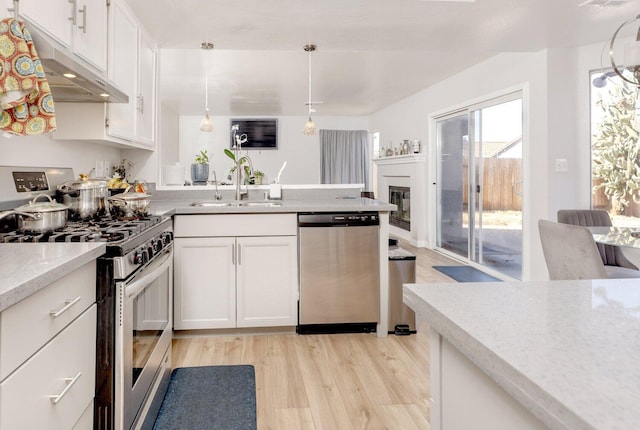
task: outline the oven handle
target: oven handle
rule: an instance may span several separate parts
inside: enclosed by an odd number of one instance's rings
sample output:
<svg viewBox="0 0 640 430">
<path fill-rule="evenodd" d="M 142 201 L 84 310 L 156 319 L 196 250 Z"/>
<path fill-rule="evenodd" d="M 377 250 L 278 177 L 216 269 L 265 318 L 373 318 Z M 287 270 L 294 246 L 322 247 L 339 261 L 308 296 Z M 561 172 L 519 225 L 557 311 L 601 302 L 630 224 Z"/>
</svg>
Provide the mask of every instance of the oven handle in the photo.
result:
<svg viewBox="0 0 640 430">
<path fill-rule="evenodd" d="M 151 271 L 149 272 L 126 287 L 125 292 L 127 299 L 137 294 L 148 285 L 160 276 L 172 263 L 172 248 L 169 248 L 169 250 L 162 259 L 155 260 L 145 269 Z"/>
</svg>

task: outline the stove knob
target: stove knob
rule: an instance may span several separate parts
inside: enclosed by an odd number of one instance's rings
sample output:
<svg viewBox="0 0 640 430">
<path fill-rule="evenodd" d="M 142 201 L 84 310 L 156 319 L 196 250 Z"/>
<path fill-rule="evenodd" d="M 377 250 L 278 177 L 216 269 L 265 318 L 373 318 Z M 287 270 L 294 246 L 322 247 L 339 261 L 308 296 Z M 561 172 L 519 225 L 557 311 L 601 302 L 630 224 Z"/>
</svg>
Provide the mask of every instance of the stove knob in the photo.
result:
<svg viewBox="0 0 640 430">
<path fill-rule="evenodd" d="M 149 255 L 146 249 L 140 249 L 139 251 L 138 249 L 134 255 L 133 263 L 138 265 L 145 264 L 149 261 Z"/>
<path fill-rule="evenodd" d="M 148 248 L 147 246 L 147 251 L 149 259 L 153 258 L 154 254 L 155 256 L 153 245 L 151 244 L 149 244 Z"/>
<path fill-rule="evenodd" d="M 157 253 L 161 251 L 164 245 L 162 240 L 161 238 L 157 238 L 152 241 L 153 250 Z"/>
<path fill-rule="evenodd" d="M 165 246 L 171 243 L 172 241 L 172 232 L 165 232 L 163 233 L 162 234 L 162 240 Z"/>
</svg>

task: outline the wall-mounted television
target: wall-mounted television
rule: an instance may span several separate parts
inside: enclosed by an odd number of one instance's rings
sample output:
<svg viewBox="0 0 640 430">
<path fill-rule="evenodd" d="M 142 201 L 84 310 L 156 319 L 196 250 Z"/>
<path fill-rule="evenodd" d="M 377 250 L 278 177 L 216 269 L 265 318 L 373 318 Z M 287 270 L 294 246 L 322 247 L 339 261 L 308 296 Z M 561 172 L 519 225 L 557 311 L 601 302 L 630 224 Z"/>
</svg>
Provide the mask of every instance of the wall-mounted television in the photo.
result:
<svg viewBox="0 0 640 430">
<path fill-rule="evenodd" d="M 231 119 L 231 125 L 230 130 L 234 125 L 238 125 L 238 131 L 236 132 L 238 136 L 246 134 L 247 138 L 246 142 L 242 144 L 242 149 L 277 149 L 277 126 L 278 120 L 273 118 L 269 119 L 261 118 L 263 119 Z M 234 131 L 230 132 L 230 145 L 232 149 L 234 145 Z"/>
</svg>

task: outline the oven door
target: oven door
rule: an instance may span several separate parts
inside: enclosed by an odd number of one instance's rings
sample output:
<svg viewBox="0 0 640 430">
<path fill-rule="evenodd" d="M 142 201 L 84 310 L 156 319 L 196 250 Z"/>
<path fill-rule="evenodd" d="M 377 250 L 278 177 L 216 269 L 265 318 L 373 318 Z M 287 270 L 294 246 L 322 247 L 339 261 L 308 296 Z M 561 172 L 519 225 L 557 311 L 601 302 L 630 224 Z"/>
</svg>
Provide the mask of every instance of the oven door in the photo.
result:
<svg viewBox="0 0 640 430">
<path fill-rule="evenodd" d="M 129 280 L 117 283 L 118 303 L 116 310 L 117 319 L 116 346 L 116 392 L 119 398 L 116 402 L 116 422 L 121 421 L 123 429 L 129 429 L 141 418 L 139 415 L 147 401 L 153 400 L 152 388 L 160 373 L 163 358 L 170 347 L 172 335 L 172 318 L 173 246 L 171 245 L 154 258 L 146 267 Z"/>
</svg>

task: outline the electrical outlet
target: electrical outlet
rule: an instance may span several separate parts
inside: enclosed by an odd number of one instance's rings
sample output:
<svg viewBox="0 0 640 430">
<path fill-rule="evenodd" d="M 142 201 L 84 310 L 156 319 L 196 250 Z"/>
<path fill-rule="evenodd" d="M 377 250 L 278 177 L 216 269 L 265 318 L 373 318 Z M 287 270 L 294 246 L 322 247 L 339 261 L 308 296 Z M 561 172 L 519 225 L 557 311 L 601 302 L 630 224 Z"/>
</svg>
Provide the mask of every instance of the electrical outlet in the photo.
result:
<svg viewBox="0 0 640 430">
<path fill-rule="evenodd" d="M 568 160 L 563 158 L 557 158 L 559 159 L 555 159 L 555 171 L 558 172 L 568 172 Z"/>
<path fill-rule="evenodd" d="M 95 177 L 100 178 L 106 177 L 105 176 L 105 161 L 103 160 L 97 160 L 95 164 Z"/>
<path fill-rule="evenodd" d="M 112 165 L 110 161 L 106 160 L 104 160 L 104 177 L 110 178 L 113 174 Z"/>
</svg>

